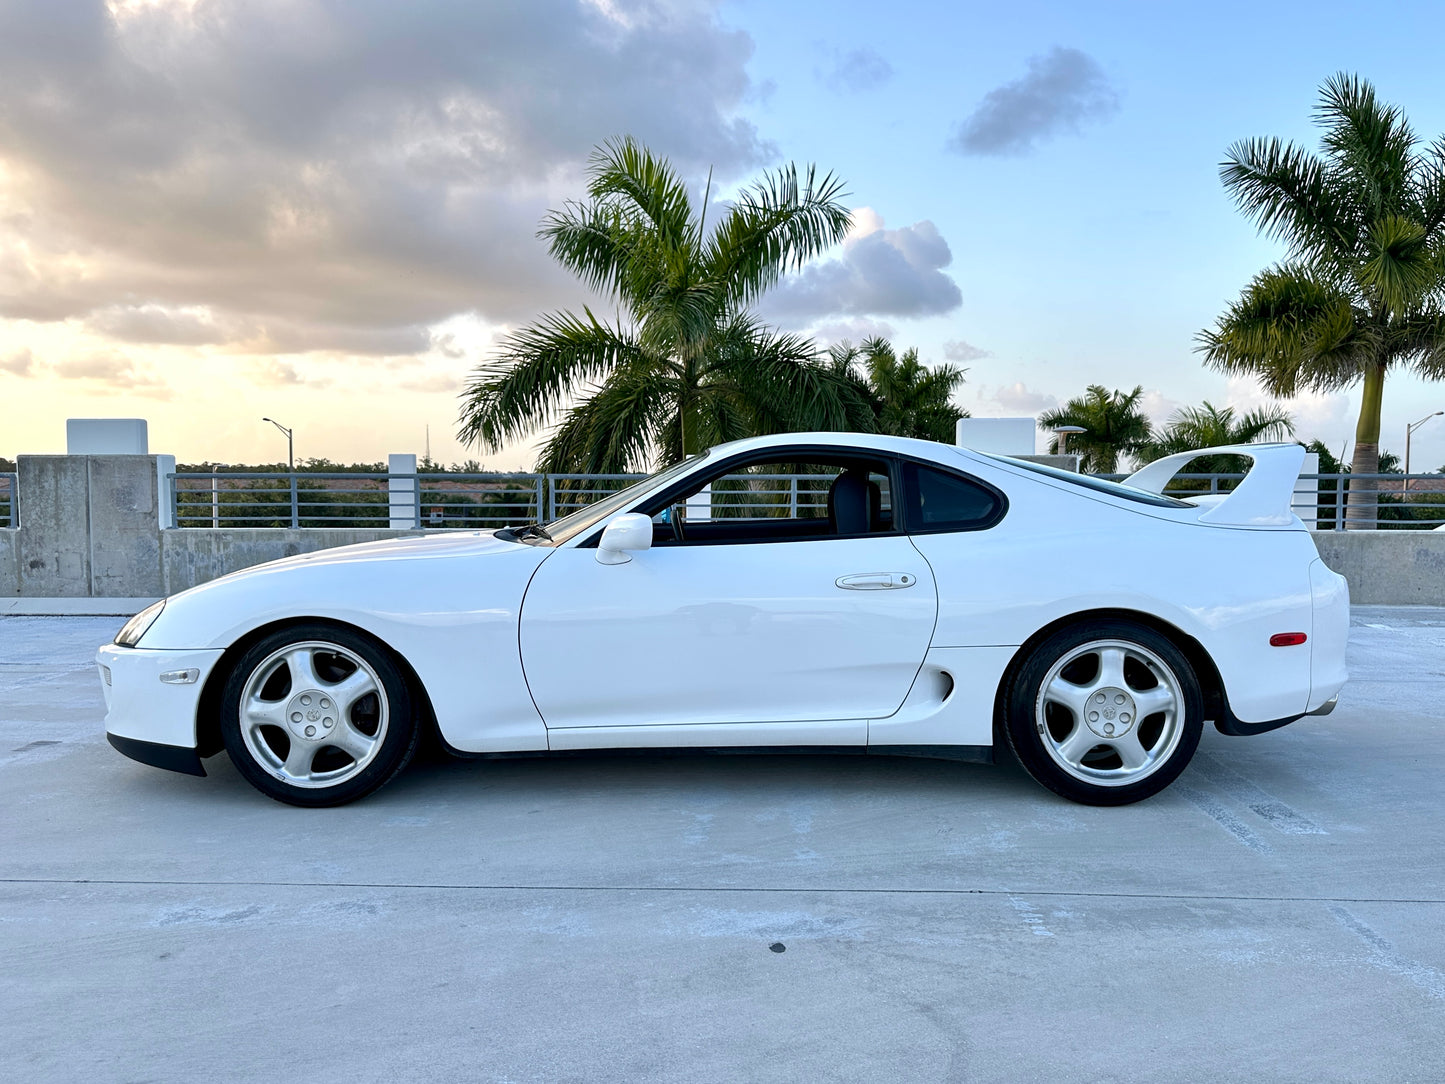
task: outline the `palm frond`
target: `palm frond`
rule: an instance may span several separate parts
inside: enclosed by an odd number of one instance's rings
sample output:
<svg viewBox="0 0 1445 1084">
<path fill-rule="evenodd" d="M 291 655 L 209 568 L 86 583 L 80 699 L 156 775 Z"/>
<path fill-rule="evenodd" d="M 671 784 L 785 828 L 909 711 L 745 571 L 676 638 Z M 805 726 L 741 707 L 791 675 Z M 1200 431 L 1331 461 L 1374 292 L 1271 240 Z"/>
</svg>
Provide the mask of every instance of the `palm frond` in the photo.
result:
<svg viewBox="0 0 1445 1084">
<path fill-rule="evenodd" d="M 640 472 L 648 469 L 657 449 L 659 433 L 676 399 L 677 385 L 655 370 L 640 364 L 617 369 L 595 393 L 577 404 L 554 431 L 540 455 L 536 468 L 539 473 L 592 473 L 599 474 Z"/>
<path fill-rule="evenodd" d="M 1439 282 L 1440 274 L 1428 244 L 1428 235 L 1420 222 L 1399 215 L 1385 215 L 1372 224 L 1362 264 L 1358 273 L 1359 282 L 1368 287 L 1386 314 L 1403 314 L 1419 304 L 1422 298 Z"/>
<path fill-rule="evenodd" d="M 589 160 L 589 193 L 595 201 L 641 214 L 652 227 L 652 232 L 667 245 L 682 248 L 694 246 L 697 241 L 690 199 L 685 185 L 667 160 L 655 155 L 631 135 L 608 141 L 594 151 Z"/>
<path fill-rule="evenodd" d="M 1342 179 L 1346 180 L 1356 203 L 1365 211 L 1368 221 L 1403 211 L 1410 194 L 1414 147 L 1417 139 L 1399 108 L 1385 105 L 1378 98 L 1372 84 L 1358 76 L 1342 72 L 1330 78 L 1322 88 L 1315 118 L 1326 130 L 1321 142 Z"/>
<path fill-rule="evenodd" d="M 1269 393 L 1290 398 L 1301 388 L 1332 390 L 1352 384 L 1369 362 L 1374 341 L 1367 327 L 1362 327 L 1348 296 L 1299 265 L 1286 264 L 1258 274 L 1218 320 L 1214 329 L 1199 333 L 1197 350 L 1204 355 L 1206 363 L 1223 372 L 1257 375 Z"/>
<path fill-rule="evenodd" d="M 1438 303 L 1431 303 L 1398 322 L 1391 329 L 1388 346 L 1391 354 L 1405 359 L 1416 372 L 1427 379 L 1445 379 L 1445 312 Z"/>
<path fill-rule="evenodd" d="M 584 320 L 569 313 L 553 313 L 501 340 L 496 356 L 476 367 L 463 390 L 459 419 L 459 439 L 466 444 L 478 443 L 491 452 L 552 422 L 559 412 L 590 384 L 602 381 L 617 366 L 646 360 L 646 354 L 632 335 L 599 322 L 588 309 Z"/>
<path fill-rule="evenodd" d="M 1089 385 L 1084 396 L 1071 399 L 1061 407 L 1039 415 L 1038 426 L 1044 429 L 1054 429 L 1064 426 L 1079 426 L 1085 431 L 1068 437 L 1067 448 L 1081 456 L 1081 468 L 1091 473 L 1115 473 L 1123 454 L 1136 454 L 1147 446 L 1153 435 L 1151 423 L 1140 407 L 1143 395 L 1142 385 L 1126 393 L 1120 390 L 1110 391 L 1101 385 Z M 1058 454 L 1059 442 L 1056 438 L 1050 444 L 1050 454 Z"/>
<path fill-rule="evenodd" d="M 568 201 L 560 211 L 549 211 L 538 231 L 538 236 L 547 240 L 549 254 L 584 281 L 590 288 L 600 293 L 614 293 L 627 277 L 632 254 L 625 242 L 626 232 L 620 213 L 615 208 Z"/>
<path fill-rule="evenodd" d="M 1238 141 L 1229 147 L 1220 169 L 1221 180 L 1239 208 L 1266 236 L 1284 241 L 1297 256 L 1347 253 L 1353 246 L 1355 230 L 1330 184 L 1325 162 L 1301 148 L 1275 138 Z"/>
<path fill-rule="evenodd" d="M 820 178 L 810 164 L 801 183 L 796 166 L 791 164 L 768 175 L 743 192 L 707 240 L 701 257 L 709 280 L 724 285 L 730 303 L 747 305 L 788 271 L 798 269 L 810 259 L 841 241 L 851 223 L 850 211 L 839 202 L 845 195 L 842 181 L 830 173 Z"/>
</svg>

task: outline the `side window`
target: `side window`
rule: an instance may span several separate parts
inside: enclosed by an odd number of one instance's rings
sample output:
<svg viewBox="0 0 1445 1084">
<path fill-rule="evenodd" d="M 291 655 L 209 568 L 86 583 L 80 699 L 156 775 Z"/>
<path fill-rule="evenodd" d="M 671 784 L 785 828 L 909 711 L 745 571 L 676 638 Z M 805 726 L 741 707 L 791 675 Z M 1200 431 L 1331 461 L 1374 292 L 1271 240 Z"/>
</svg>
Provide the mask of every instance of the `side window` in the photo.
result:
<svg viewBox="0 0 1445 1084">
<path fill-rule="evenodd" d="M 988 488 L 961 476 L 917 464 L 913 469 L 914 493 L 911 521 L 914 528 L 925 530 L 960 530 L 977 529 L 992 525 L 1002 511 L 1001 499 Z"/>
<path fill-rule="evenodd" d="M 893 490 L 888 462 L 855 455 L 833 457 L 825 453 L 803 453 L 803 459 L 753 461 L 697 481 L 689 492 L 674 491 L 659 504 L 641 508 L 654 518 L 654 545 L 679 545 L 795 541 L 885 533 L 894 530 Z"/>
</svg>

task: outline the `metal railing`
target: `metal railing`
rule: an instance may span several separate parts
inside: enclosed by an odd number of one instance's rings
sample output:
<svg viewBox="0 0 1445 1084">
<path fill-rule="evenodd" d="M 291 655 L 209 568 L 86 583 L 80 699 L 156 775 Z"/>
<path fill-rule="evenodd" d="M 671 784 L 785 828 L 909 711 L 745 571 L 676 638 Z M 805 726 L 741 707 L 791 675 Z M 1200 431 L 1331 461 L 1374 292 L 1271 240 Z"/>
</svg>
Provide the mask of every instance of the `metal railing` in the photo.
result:
<svg viewBox="0 0 1445 1084">
<path fill-rule="evenodd" d="M 178 528 L 331 527 L 433 529 L 494 529 L 505 525 L 557 519 L 638 481 L 643 475 L 451 473 L 440 474 L 219 472 L 170 474 L 173 521 Z M 1445 524 L 1445 474 L 1318 475 L 1301 475 L 1294 502 L 1295 513 L 1316 530 L 1345 529 L 1349 487 L 1364 481 L 1375 483 L 1375 502 L 1357 508 L 1349 526 L 1426 530 Z M 829 475 L 738 475 L 720 478 L 687 514 L 722 518 L 752 515 L 804 516 L 825 514 Z M 1177 474 L 1164 492 L 1181 498 L 1229 492 L 1244 477 L 1243 473 Z M 0 475 L 0 526 L 16 524 L 15 475 Z M 1125 475 L 1098 475 L 1111 481 Z"/>
<path fill-rule="evenodd" d="M 215 472 L 170 474 L 173 523 L 179 528 L 324 527 L 459 529 L 493 527 L 536 520 L 544 499 L 543 476 L 512 474 L 444 474 Z"/>
<path fill-rule="evenodd" d="M 334 527 L 433 529 L 477 529 L 557 519 L 629 486 L 646 476 L 635 474 L 440 474 L 215 472 L 171 474 L 171 512 L 177 528 Z M 708 515 L 719 518 L 749 515 L 823 516 L 832 475 L 730 475 L 715 482 L 706 503 Z"/>
<path fill-rule="evenodd" d="M 18 475 L 14 472 L 2 472 L 0 476 L 0 529 L 12 529 L 18 527 Z"/>
</svg>

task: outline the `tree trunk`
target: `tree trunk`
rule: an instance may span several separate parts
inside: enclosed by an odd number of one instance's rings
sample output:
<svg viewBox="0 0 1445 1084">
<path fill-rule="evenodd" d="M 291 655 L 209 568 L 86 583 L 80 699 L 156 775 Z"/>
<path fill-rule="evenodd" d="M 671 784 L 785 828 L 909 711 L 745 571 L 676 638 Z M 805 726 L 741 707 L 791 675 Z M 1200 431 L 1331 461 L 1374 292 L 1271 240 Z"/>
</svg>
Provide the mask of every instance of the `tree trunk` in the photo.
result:
<svg viewBox="0 0 1445 1084">
<path fill-rule="evenodd" d="M 1382 394 L 1386 368 L 1380 363 L 1367 370 L 1363 382 L 1362 397 L 1347 497 L 1345 527 L 1349 530 L 1372 530 L 1377 528 L 1378 480 L 1372 477 L 1362 477 L 1378 473 Z"/>
</svg>

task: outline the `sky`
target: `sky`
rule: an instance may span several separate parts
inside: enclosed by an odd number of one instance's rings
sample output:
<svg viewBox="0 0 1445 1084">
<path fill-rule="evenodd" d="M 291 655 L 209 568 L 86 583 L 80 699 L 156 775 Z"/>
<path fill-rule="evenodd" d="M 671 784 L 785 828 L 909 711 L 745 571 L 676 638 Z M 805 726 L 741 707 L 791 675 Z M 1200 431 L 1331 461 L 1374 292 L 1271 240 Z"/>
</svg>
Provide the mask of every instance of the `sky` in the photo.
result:
<svg viewBox="0 0 1445 1084">
<path fill-rule="evenodd" d="M 1154 420 L 1202 400 L 1247 409 L 1270 402 L 1252 382 L 1205 369 L 1194 341 L 1256 272 L 1284 255 L 1230 204 L 1217 167 L 1233 140 L 1270 134 L 1317 146 L 1311 115 L 1321 82 L 1341 69 L 1369 78 L 1427 140 L 1445 133 L 1438 51 L 1445 13 L 1438 3 L 1354 3 L 1092 3 L 1016 0 L 1012 4 L 734 0 L 0 0 L 0 456 L 62 452 L 67 417 L 145 417 L 152 449 L 189 462 L 277 462 L 286 442 L 263 415 L 294 429 L 297 456 L 368 462 L 427 447 L 443 463 L 478 458 L 488 470 L 530 467 L 531 443 L 488 454 L 456 442 L 457 393 L 500 336 L 547 311 L 598 302 L 548 258 L 534 231 L 547 209 L 582 196 L 588 152 L 611 136 L 635 134 L 699 186 L 710 170 L 725 193 L 790 160 L 843 177 L 854 221 L 848 240 L 767 295 L 759 309 L 771 323 L 830 342 L 876 334 L 969 370 L 957 403 L 977 416 L 1032 416 L 1098 384 L 1127 390 L 1141 384 Z M 1445 387 L 1395 372 L 1385 387 L 1382 446 L 1403 454 L 1405 424 L 1445 406 Z M 1351 449 L 1358 392 L 1291 400 L 1299 437 Z M 1445 465 L 1445 417 L 1415 433 L 1412 467 Z"/>
</svg>

